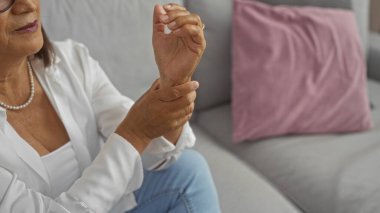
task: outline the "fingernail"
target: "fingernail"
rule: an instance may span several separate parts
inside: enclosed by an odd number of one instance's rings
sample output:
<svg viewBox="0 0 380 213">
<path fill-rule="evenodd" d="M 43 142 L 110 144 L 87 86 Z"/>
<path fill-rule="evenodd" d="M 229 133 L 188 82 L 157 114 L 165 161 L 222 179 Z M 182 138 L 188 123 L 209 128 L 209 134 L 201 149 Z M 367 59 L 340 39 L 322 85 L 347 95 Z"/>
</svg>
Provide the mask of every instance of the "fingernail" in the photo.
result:
<svg viewBox="0 0 380 213">
<path fill-rule="evenodd" d="M 169 19 L 170 18 L 166 15 L 162 15 L 161 17 L 160 15 L 160 20 L 163 21 L 165 21 Z"/>
<path fill-rule="evenodd" d="M 165 9 L 169 9 L 173 6 L 169 4 L 165 5 L 164 6 Z"/>
<path fill-rule="evenodd" d="M 166 14 L 166 12 L 163 7 L 160 6 L 159 8 L 160 12 L 162 15 Z"/>
<path fill-rule="evenodd" d="M 176 22 L 174 21 L 169 24 L 168 25 L 169 28 L 173 28 L 176 24 Z"/>
<path fill-rule="evenodd" d="M 199 88 L 199 84 L 196 80 L 195 82 L 194 80 L 193 85 L 195 89 Z"/>
</svg>

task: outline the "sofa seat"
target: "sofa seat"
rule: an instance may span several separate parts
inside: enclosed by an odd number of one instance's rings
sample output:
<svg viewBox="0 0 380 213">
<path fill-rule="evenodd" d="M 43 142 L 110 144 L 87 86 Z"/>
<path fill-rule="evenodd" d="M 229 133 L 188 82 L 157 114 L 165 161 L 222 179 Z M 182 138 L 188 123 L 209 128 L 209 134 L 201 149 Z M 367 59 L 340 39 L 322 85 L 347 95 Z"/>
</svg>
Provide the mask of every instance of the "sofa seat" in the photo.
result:
<svg viewBox="0 0 380 213">
<path fill-rule="evenodd" d="M 335 135 L 314 135 L 288 136 L 238 144 L 231 144 L 232 127 L 231 122 L 231 108 L 229 104 L 199 112 L 196 123 L 223 147 L 237 156 L 268 179 L 303 211 L 310 213 L 367 213 L 380 212 L 380 163 L 380 83 L 370 79 L 368 83 L 370 100 L 374 106 L 372 110 L 372 117 L 374 124 L 374 128 L 366 132 Z"/>
<path fill-rule="evenodd" d="M 301 213 L 298 209 L 283 195 L 264 178 L 257 172 L 252 169 L 242 161 L 232 154 L 219 146 L 215 143 L 214 139 L 206 134 L 196 125 L 192 123 L 192 127 L 197 137 L 197 142 L 195 148 L 197 150 L 206 158 L 213 176 L 218 193 L 222 212 L 229 213 L 245 213 L 249 212 L 272 213 Z"/>
</svg>

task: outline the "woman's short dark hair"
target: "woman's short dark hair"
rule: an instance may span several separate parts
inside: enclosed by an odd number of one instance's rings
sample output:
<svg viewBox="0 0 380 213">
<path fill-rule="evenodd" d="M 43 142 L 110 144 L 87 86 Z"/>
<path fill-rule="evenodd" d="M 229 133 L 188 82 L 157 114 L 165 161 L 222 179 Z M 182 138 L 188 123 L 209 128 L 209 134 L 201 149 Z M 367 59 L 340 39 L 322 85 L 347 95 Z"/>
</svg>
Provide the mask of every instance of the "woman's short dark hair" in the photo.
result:
<svg viewBox="0 0 380 213">
<path fill-rule="evenodd" d="M 43 60 L 44 66 L 47 67 L 48 67 L 53 63 L 55 54 L 53 46 L 46 33 L 43 28 L 42 26 L 43 42 L 43 46 L 40 50 L 40 51 L 35 54 L 36 57 Z"/>
</svg>

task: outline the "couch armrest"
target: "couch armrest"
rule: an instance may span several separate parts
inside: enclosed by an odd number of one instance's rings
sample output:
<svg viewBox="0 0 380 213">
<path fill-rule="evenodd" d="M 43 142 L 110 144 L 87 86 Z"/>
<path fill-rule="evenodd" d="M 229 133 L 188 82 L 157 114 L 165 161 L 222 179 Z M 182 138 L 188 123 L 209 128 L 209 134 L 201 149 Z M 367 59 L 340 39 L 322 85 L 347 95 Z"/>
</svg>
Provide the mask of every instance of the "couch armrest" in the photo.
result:
<svg viewBox="0 0 380 213">
<path fill-rule="evenodd" d="M 370 33 L 369 45 L 368 72 L 368 76 L 373 79 L 380 81 L 380 34 L 372 33 Z"/>
</svg>

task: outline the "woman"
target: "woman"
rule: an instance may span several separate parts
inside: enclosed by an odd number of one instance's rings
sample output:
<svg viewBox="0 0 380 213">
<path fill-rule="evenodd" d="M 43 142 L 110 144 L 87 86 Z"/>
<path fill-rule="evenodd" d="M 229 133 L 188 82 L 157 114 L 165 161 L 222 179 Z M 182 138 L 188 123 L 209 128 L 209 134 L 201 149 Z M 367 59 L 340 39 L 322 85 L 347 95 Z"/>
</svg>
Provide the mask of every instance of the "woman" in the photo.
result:
<svg viewBox="0 0 380 213">
<path fill-rule="evenodd" d="M 198 83 L 190 80 L 205 48 L 205 43 L 201 21 L 198 16 L 190 13 L 180 5 L 170 4 L 164 6 L 156 5 L 154 9 L 154 23 L 153 44 L 160 77 L 135 104 L 129 99 L 121 95 L 110 82 L 97 62 L 89 56 L 88 51 L 83 45 L 70 41 L 51 43 L 43 31 L 40 22 L 40 0 L 0 0 L 0 202 L 0 212 L 76 212 L 220 212 L 214 186 L 207 166 L 203 158 L 195 152 L 186 149 L 194 144 L 195 138 L 188 123 L 193 110 Z M 168 35 L 165 30 L 166 25 L 171 31 Z"/>
</svg>

